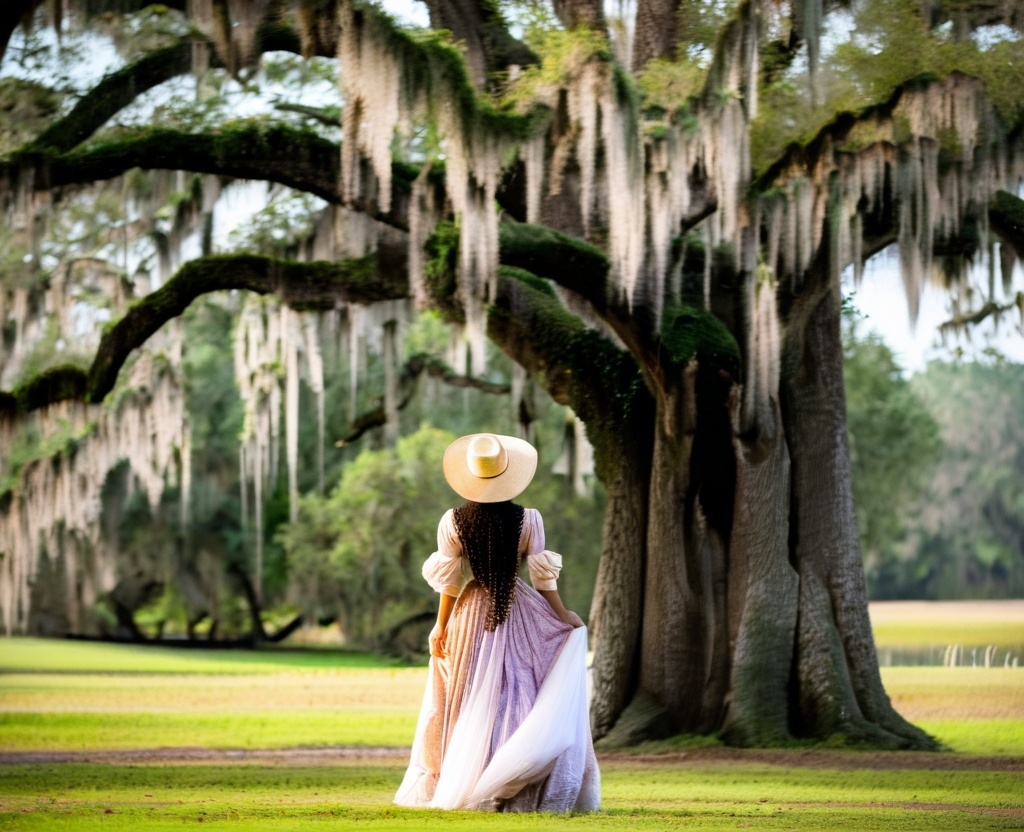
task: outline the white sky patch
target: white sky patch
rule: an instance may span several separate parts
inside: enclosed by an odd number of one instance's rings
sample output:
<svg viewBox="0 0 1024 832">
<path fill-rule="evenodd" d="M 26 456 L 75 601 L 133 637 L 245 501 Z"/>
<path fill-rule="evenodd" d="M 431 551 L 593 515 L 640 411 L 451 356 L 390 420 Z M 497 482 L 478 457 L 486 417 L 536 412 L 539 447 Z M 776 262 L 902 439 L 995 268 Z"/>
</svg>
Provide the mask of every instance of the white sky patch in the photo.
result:
<svg viewBox="0 0 1024 832">
<path fill-rule="evenodd" d="M 862 326 L 880 335 L 896 355 L 897 360 L 907 376 L 923 371 L 930 360 L 951 360 L 955 347 L 961 347 L 966 360 L 985 359 L 984 349 L 993 347 L 1013 362 L 1024 363 L 1024 338 L 1016 327 L 1020 320 L 1015 312 L 1009 312 L 997 328 L 990 319 L 973 328 L 969 334 L 948 336 L 944 346 L 938 326 L 951 318 L 948 295 L 937 288 L 927 284 L 922 292 L 918 321 L 916 327 L 911 326 L 907 303 L 899 269 L 899 253 L 894 245 L 865 263 L 863 280 L 859 289 L 854 289 L 851 268 L 843 274 L 843 293 L 852 293 L 855 306 L 867 316 Z M 971 270 L 971 278 L 975 283 L 987 281 L 987 265 L 978 263 Z M 1014 285 L 1020 285 L 1019 273 Z"/>
</svg>

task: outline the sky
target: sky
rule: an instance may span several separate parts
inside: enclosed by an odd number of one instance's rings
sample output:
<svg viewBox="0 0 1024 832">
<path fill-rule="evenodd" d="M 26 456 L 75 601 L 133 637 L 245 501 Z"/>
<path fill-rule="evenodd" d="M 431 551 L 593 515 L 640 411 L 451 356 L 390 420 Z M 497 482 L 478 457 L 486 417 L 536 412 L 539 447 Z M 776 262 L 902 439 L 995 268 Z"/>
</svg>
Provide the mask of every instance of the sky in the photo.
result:
<svg viewBox="0 0 1024 832">
<path fill-rule="evenodd" d="M 983 349 L 991 345 L 1013 362 L 1024 363 L 1024 334 L 1020 330 L 1020 318 L 1014 312 L 1007 316 L 997 331 L 989 321 L 973 329 L 969 338 L 950 336 L 944 346 L 937 327 L 951 317 L 946 293 L 927 285 L 922 294 L 919 317 L 916 326 L 912 326 L 900 276 L 898 254 L 895 247 L 890 247 L 867 262 L 860 287 L 854 287 L 850 270 L 844 277 L 843 294 L 853 293 L 853 302 L 866 317 L 862 328 L 872 330 L 881 336 L 896 355 L 897 361 L 907 376 L 923 371 L 929 360 L 952 360 L 954 347 L 961 346 L 967 359 L 974 358 L 984 359 Z M 972 270 L 972 277 L 977 282 L 987 281 L 987 265 L 979 261 Z M 1015 270 L 1015 286 L 1024 285 L 1024 275 L 1020 263 Z"/>
</svg>

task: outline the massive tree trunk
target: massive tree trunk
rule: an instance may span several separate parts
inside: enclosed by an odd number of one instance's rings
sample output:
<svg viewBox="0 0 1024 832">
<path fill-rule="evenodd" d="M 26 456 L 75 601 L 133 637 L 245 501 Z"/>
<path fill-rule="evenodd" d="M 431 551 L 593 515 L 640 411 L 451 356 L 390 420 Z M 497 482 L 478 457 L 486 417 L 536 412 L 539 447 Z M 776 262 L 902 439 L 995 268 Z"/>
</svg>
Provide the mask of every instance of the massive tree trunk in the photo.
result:
<svg viewBox="0 0 1024 832">
<path fill-rule="evenodd" d="M 927 746 L 930 738 L 895 714 L 882 686 L 866 602 L 866 587 L 855 515 L 846 421 L 840 330 L 840 291 L 837 281 L 827 281 L 823 287 L 799 299 L 791 315 L 783 360 L 783 416 L 792 457 L 793 483 L 791 520 L 794 560 L 800 576 L 796 664 L 800 719 L 793 723 L 798 732 L 814 736 L 840 735 L 890 747 Z"/>
</svg>

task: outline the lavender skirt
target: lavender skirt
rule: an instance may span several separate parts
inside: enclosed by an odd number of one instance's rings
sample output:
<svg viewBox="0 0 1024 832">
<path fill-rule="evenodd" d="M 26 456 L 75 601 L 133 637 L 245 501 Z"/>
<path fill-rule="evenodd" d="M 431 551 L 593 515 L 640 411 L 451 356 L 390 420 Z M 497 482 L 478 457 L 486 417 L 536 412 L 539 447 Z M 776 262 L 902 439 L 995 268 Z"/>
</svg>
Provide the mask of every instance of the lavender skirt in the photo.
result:
<svg viewBox="0 0 1024 832">
<path fill-rule="evenodd" d="M 508 619 L 491 633 L 483 628 L 488 599 L 481 585 L 472 581 L 459 596 L 448 626 L 445 658 L 430 660 L 427 684 L 408 769 L 394 801 L 403 806 L 494 811 L 593 811 L 600 806 L 600 778 L 589 726 L 586 684 L 587 629 L 574 629 L 560 621 L 540 594 L 519 579 Z"/>
</svg>

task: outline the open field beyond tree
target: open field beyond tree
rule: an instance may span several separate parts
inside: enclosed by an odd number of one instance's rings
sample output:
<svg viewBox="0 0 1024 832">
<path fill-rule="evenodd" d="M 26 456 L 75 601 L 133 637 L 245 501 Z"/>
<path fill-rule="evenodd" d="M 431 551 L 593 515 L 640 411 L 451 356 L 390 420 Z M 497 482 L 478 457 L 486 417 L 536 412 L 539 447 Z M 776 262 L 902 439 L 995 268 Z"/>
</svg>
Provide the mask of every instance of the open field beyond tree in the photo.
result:
<svg viewBox="0 0 1024 832">
<path fill-rule="evenodd" d="M 400 810 L 389 803 L 403 770 L 422 691 L 424 668 L 399 666 L 366 654 L 294 651 L 230 652 L 17 639 L 0 644 L 0 829 L 159 830 L 197 823 L 219 830 L 336 828 L 461 829 L 634 829 L 695 828 L 950 830 L 1021 828 L 1024 823 L 1024 668 L 898 667 L 882 669 L 884 683 L 898 710 L 955 750 L 937 753 L 877 752 L 817 745 L 767 750 L 733 750 L 706 739 L 680 738 L 621 753 L 602 753 L 604 810 L 594 817 L 502 816 Z M 923 632 L 935 624 L 903 612 L 899 625 Z M 941 619 L 951 612 L 932 607 Z"/>
</svg>

